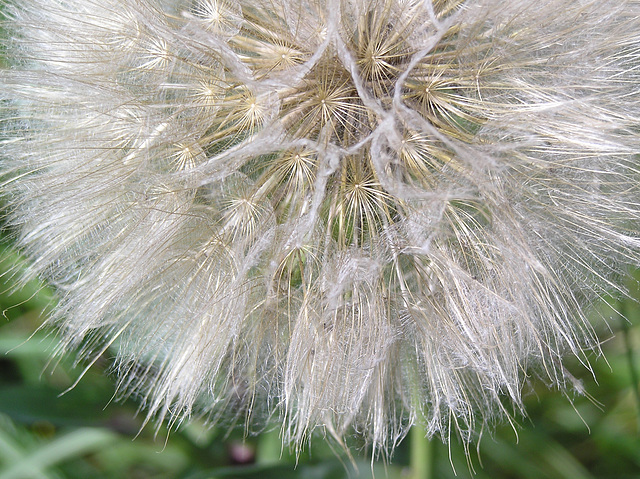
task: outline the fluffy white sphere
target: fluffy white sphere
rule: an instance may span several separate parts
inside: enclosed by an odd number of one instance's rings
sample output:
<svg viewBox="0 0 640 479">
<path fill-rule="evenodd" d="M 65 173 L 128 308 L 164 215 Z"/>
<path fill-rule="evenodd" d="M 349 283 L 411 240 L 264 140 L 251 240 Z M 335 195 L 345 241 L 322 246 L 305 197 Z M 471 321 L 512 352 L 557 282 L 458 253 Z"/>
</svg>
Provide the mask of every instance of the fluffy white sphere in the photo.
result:
<svg viewBox="0 0 640 479">
<path fill-rule="evenodd" d="M 468 441 L 482 425 L 521 409 L 522 386 L 533 373 L 562 388 L 573 386 L 560 358 L 598 345 L 583 311 L 605 292 L 614 289 L 627 264 L 640 265 L 640 126 L 640 3 L 636 0 L 82 0 L 8 0 L 4 6 L 7 57 L 12 67 L 1 73 L 3 191 L 7 216 L 31 265 L 29 271 L 58 288 L 60 302 L 50 320 L 63 331 L 64 348 L 77 348 L 90 359 L 112 348 L 121 393 L 140 396 L 150 416 L 179 422 L 197 412 L 210 418 L 282 416 L 286 439 L 300 445 L 314 428 L 323 427 L 337 438 L 356 429 L 380 449 L 391 448 L 414 421 L 423 421 L 429 434 L 456 430 Z"/>
</svg>

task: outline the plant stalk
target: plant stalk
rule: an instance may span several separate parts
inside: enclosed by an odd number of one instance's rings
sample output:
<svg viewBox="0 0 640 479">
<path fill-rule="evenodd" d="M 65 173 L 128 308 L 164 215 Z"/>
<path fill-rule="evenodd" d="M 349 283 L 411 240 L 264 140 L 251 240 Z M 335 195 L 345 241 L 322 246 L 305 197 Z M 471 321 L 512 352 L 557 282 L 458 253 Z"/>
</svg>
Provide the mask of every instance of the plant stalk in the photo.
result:
<svg viewBox="0 0 640 479">
<path fill-rule="evenodd" d="M 419 422 L 411 428 L 410 435 L 410 457 L 411 479 L 433 479 L 434 453 L 433 442 L 427 437 L 422 423 Z"/>
</svg>

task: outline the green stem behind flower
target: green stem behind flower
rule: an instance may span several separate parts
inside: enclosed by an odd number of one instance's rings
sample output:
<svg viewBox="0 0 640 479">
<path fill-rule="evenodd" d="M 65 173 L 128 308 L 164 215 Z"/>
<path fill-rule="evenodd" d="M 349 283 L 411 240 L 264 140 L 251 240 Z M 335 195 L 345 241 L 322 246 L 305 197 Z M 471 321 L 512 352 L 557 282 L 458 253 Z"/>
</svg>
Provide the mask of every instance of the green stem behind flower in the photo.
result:
<svg viewBox="0 0 640 479">
<path fill-rule="evenodd" d="M 410 459 L 411 479 L 433 479 L 433 468 L 434 450 L 432 441 L 427 437 L 426 430 L 426 426 L 427 422 L 421 406 L 421 395 L 419 389 L 419 372 L 415 369 L 411 369 L 412 379 L 411 398 L 416 414 L 415 422 L 410 431 Z"/>
<path fill-rule="evenodd" d="M 634 353 L 631 341 L 629 327 L 627 318 L 621 318 L 622 329 L 626 352 L 626 356 L 629 366 L 629 370 L 632 388 L 636 402 L 636 406 L 638 414 L 637 419 L 637 428 L 639 433 L 640 431 L 640 377 L 635 367 Z M 623 306 L 623 308 L 628 309 L 627 307 Z"/>
<path fill-rule="evenodd" d="M 280 431 L 277 427 L 273 429 L 262 432 L 259 436 L 256 451 L 256 463 L 260 465 L 272 465 L 280 461 L 282 453 L 282 440 L 280 436 Z"/>
<path fill-rule="evenodd" d="M 413 426 L 410 432 L 410 455 L 411 479 L 433 479 L 434 453 L 433 443 L 426 435 L 423 422 L 419 422 Z"/>
</svg>

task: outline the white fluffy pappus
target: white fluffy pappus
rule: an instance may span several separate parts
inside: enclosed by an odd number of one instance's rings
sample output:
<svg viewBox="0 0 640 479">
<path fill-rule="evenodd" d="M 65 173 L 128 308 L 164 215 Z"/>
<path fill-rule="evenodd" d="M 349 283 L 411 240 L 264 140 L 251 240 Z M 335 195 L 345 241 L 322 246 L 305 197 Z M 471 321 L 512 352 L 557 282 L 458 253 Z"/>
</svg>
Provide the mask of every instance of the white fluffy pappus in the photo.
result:
<svg viewBox="0 0 640 479">
<path fill-rule="evenodd" d="M 390 450 L 416 421 L 430 434 L 455 432 L 468 442 L 480 428 L 500 418 L 522 413 L 522 391 L 532 374 L 563 390 L 575 386 L 562 365 L 562 355 L 574 354 L 586 362 L 586 351 L 599 345 L 585 315 L 589 305 L 618 287 L 628 265 L 640 266 L 640 2 L 632 0 L 138 0 L 2 0 L 8 68 L 0 73 L 2 190 L 6 217 L 29 261 L 29 276 L 42 278 L 58 290 L 59 302 L 48 322 L 61 330 L 64 350 L 77 349 L 90 362 L 109 348 L 114 352 L 119 394 L 139 396 L 149 416 L 178 424 L 194 415 L 252 421 L 274 416 L 282 419 L 284 440 L 300 447 L 314 429 L 322 428 L 338 439 L 356 430 L 378 450 Z"/>
</svg>

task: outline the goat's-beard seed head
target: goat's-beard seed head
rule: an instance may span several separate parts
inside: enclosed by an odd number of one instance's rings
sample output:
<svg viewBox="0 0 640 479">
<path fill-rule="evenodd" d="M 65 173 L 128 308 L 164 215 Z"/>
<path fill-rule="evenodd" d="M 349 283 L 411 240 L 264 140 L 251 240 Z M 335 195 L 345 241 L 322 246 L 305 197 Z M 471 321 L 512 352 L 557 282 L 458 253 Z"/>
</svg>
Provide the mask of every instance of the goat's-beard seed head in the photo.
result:
<svg viewBox="0 0 640 479">
<path fill-rule="evenodd" d="M 90 358 L 114 349 L 121 393 L 139 395 L 150 416 L 179 422 L 197 412 L 210 418 L 282 416 L 285 439 L 300 445 L 312 430 L 321 426 L 338 438 L 355 429 L 380 449 L 391 448 L 419 418 L 430 434 L 456 430 L 468 441 L 476 428 L 522 409 L 521 393 L 531 371 L 562 388 L 573 386 L 559 359 L 568 352 L 584 359 L 584 349 L 598 346 L 583 309 L 617 284 L 626 264 L 639 265 L 639 237 L 640 3 L 635 0 L 523 1 L 467 0 L 23 0 L 3 4 L 10 71 L 2 72 L 3 119 L 2 168 L 7 215 L 31 264 L 29 272 L 58 287 L 60 301 L 51 319 L 63 332 L 63 349 L 76 348 Z"/>
</svg>

